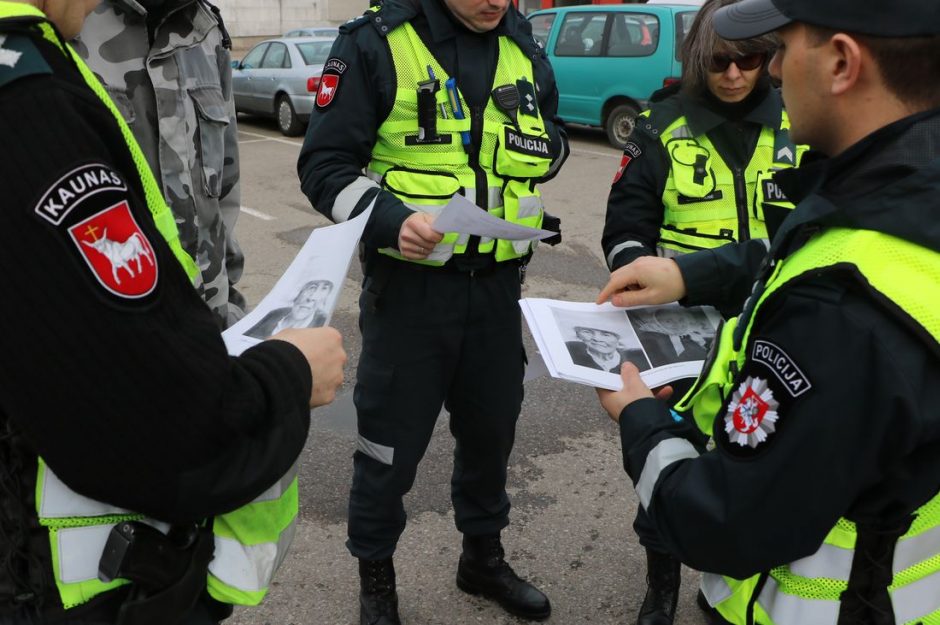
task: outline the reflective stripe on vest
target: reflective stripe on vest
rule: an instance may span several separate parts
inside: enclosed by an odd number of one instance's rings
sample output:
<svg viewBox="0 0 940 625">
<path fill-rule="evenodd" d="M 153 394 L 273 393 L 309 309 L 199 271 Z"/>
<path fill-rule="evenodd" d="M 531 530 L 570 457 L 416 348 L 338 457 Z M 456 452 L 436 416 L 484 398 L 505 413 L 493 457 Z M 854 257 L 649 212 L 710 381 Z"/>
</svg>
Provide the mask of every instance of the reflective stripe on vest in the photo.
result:
<svg viewBox="0 0 940 625">
<path fill-rule="evenodd" d="M 940 342 L 940 318 L 935 309 L 940 286 L 940 254 L 889 235 L 871 231 L 833 228 L 817 234 L 798 251 L 778 263 L 749 318 L 732 320 L 722 328 L 713 365 L 702 375 L 692 392 L 677 405 L 676 410 L 692 411 L 701 429 L 712 432 L 706 414 L 714 421 L 720 406 L 715 399 L 729 392 L 734 382 L 730 364 L 735 362 L 739 370 L 743 367 L 756 314 L 767 300 L 793 280 L 831 266 L 854 265 L 875 292 L 895 303 L 936 342 Z M 837 625 L 841 594 L 847 588 L 855 552 L 855 524 L 841 518 L 815 554 L 772 570 L 756 602 L 754 619 L 763 625 Z M 928 625 L 940 624 L 940 493 L 915 512 L 915 521 L 895 545 L 892 584 L 888 587 L 897 625 L 920 623 Z M 727 621 L 737 625 L 747 623 L 747 611 L 758 577 L 741 580 L 707 574 L 702 577 L 702 591 Z M 732 336 L 740 323 L 745 325 L 741 350 L 735 351 Z"/>
<path fill-rule="evenodd" d="M 275 572 L 286 555 L 294 534 L 296 513 L 284 514 L 297 509 L 297 462 L 287 475 L 246 506 L 212 519 L 216 553 L 209 566 L 208 588 L 210 595 L 223 602 L 254 606 L 262 600 Z M 67 608 L 82 604 L 98 594 L 128 582 L 121 579 L 106 585 L 98 581 L 98 564 L 110 531 L 119 522 L 130 519 L 142 522 L 167 532 L 170 525 L 83 496 L 68 488 L 40 458 L 37 482 L 37 507 L 40 523 L 50 531 L 54 569 L 63 603 Z"/>
<path fill-rule="evenodd" d="M 540 227 L 543 209 L 540 194 L 531 188 L 530 181 L 545 176 L 553 162 L 550 155 L 542 156 L 505 149 L 511 138 L 506 129 L 513 127 L 508 116 L 489 99 L 483 113 L 482 139 L 478 155 L 479 179 L 462 144 L 461 133 L 471 133 L 471 109 L 457 88 L 457 96 L 467 118 L 456 120 L 444 86 L 449 77 L 408 22 L 391 31 L 387 37 L 398 81 L 394 106 L 379 130 L 366 175 L 403 201 L 410 209 L 435 214 L 456 194 L 460 194 L 503 220 L 532 227 Z M 442 86 L 437 93 L 437 130 L 444 142 L 431 144 L 417 144 L 417 84 L 429 79 L 428 67 Z M 526 82 L 534 86 L 533 64 L 509 37 L 498 37 L 499 57 L 493 87 Z M 410 262 L 439 266 L 455 254 L 465 253 L 470 236 L 446 233 L 427 260 L 411 261 L 392 248 L 379 250 L 384 254 Z M 481 253 L 495 253 L 497 262 L 527 255 L 534 245 L 530 242 L 514 242 L 482 238 L 477 246 Z M 548 136 L 540 112 L 535 116 L 520 113 L 517 117 L 519 130 L 540 145 L 548 146 Z M 478 198 L 478 186 L 485 179 L 487 186 L 486 198 Z"/>
<path fill-rule="evenodd" d="M 778 129 L 762 128 L 751 159 L 744 171 L 740 173 L 744 186 L 743 191 L 736 188 L 735 172 L 725 163 L 707 135 L 694 137 L 684 115 L 673 121 L 659 136 L 670 161 L 670 169 L 663 193 L 664 216 L 657 248 L 660 256 L 671 257 L 701 249 L 711 249 L 741 238 L 741 216 L 746 215 L 748 230 L 744 235 L 747 239 L 767 239 L 763 206 L 769 202 L 790 210 L 794 205 L 779 196 L 779 190 L 769 179 L 773 172 L 793 166 L 806 148 L 794 145 L 789 137 L 789 120 L 784 110 Z"/>
</svg>

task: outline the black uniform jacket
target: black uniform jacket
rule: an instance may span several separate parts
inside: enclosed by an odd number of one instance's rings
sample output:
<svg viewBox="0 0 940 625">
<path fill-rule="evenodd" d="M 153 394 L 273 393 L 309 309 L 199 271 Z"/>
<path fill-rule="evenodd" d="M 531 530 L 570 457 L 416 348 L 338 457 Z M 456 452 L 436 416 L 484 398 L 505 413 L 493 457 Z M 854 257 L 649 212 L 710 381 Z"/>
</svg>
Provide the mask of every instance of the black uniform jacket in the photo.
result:
<svg viewBox="0 0 940 625">
<path fill-rule="evenodd" d="M 637 118 L 637 124 L 629 140 L 609 194 L 602 246 L 611 271 L 628 264 L 640 256 L 655 255 L 664 216 L 663 193 L 672 165 L 658 134 L 681 116 L 685 116 L 694 136 L 708 136 L 715 146 L 721 158 L 729 167 L 744 169 L 751 160 L 761 130 L 765 127 L 779 128 L 783 106 L 779 91 L 761 81 L 746 101 L 736 105 L 723 104 L 712 97 L 690 95 L 670 87 L 654 94 L 650 118 Z M 634 244 L 617 252 L 611 260 L 610 255 L 615 248 L 624 243 Z M 739 230 L 747 231 L 746 223 Z"/>
<path fill-rule="evenodd" d="M 395 68 L 385 35 L 409 20 L 426 46 L 457 84 L 472 109 L 466 112 L 468 118 L 484 109 L 489 98 L 498 59 L 498 35 L 509 36 L 532 61 L 540 111 L 547 128 L 555 161 L 546 179 L 555 174 L 567 155 L 567 141 L 557 116 L 558 95 L 553 72 L 544 51 L 531 34 L 531 26 L 512 5 L 500 24 L 491 33 L 475 34 L 459 24 L 441 0 L 387 0 L 377 13 L 369 13 L 343 26 L 331 52 L 331 57 L 342 70 L 333 98 L 326 107 L 315 105 L 298 163 L 302 189 L 317 211 L 332 219 L 334 202 L 340 193 L 360 176 L 369 161 L 379 128 L 392 110 L 397 86 Z M 364 194 L 350 216 L 355 217 L 379 194 L 363 240 L 369 248 L 397 247 L 401 224 L 412 212 L 393 194 L 373 189 Z M 480 136 L 473 136 L 474 145 L 479 145 Z"/>
<path fill-rule="evenodd" d="M 3 22 L 4 51 L 14 63 L 0 66 L 0 262 L 4 275 L 4 294 L 0 314 L 0 426 L 23 437 L 34 460 L 18 477 L 3 471 L 3 479 L 35 478 L 35 454 L 39 454 L 65 483 L 83 495 L 171 522 L 189 522 L 236 508 L 256 497 L 285 474 L 303 447 L 309 424 L 310 369 L 300 351 L 286 342 L 266 341 L 238 358 L 229 357 L 213 318 L 154 225 L 133 160 L 114 117 L 86 85 L 69 57 L 25 26 L 13 27 Z"/>
<path fill-rule="evenodd" d="M 875 295 L 854 270 L 823 271 L 777 292 L 758 311 L 747 350 L 748 359 L 736 379 L 736 385 L 755 378 L 766 380 L 778 403 L 776 430 L 754 448 L 733 445 L 724 429 L 727 401 L 714 422 L 715 450 L 666 466 L 655 485 L 648 511 L 664 545 L 691 567 L 741 578 L 813 554 L 841 515 L 866 527 L 896 527 L 940 490 L 940 354 L 935 343 L 898 306 Z M 815 162 L 777 176 L 789 197 L 802 201 L 782 225 L 770 250 L 774 257 L 784 257 L 823 224 L 881 231 L 940 252 L 940 109 L 903 120 L 875 132 L 836 158 Z M 660 401 L 648 398 L 627 406 L 620 419 L 625 468 L 636 483 L 651 449 L 666 438 L 680 437 L 695 441 L 691 423 L 675 421 Z M 741 249 L 719 250 L 679 258 L 685 277 L 688 266 L 726 267 Z M 738 298 L 728 306 L 741 308 L 741 294 L 717 290 L 708 297 L 700 290 L 689 299 L 720 305 L 723 295 Z M 769 364 L 772 360 L 800 378 L 799 392 L 786 385 Z M 753 357 L 756 340 L 784 359 Z"/>
</svg>

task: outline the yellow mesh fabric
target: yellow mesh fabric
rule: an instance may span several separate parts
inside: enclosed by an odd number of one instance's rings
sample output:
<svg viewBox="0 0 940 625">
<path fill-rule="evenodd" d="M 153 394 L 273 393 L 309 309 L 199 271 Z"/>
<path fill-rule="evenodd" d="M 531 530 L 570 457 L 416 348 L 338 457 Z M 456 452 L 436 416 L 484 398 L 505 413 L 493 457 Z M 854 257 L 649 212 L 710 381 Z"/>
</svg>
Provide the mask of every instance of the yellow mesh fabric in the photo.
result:
<svg viewBox="0 0 940 625">
<path fill-rule="evenodd" d="M 779 591 L 788 594 L 813 599 L 838 601 L 842 592 L 846 591 L 847 585 L 845 581 L 823 578 L 806 578 L 792 574 L 786 565 L 772 569 L 771 575 L 778 583 Z"/>
<path fill-rule="evenodd" d="M 868 281 L 872 288 L 890 299 L 936 340 L 940 343 L 940 311 L 935 306 L 940 284 L 940 254 L 900 239 L 873 231 L 833 228 L 822 232 L 777 267 L 751 317 L 752 322 L 760 306 L 786 283 L 810 272 L 843 264 L 853 264 Z M 772 570 L 771 574 L 778 582 L 781 592 L 811 599 L 837 600 L 848 584 L 842 581 L 822 578 L 803 578 L 791 573 L 787 565 Z M 940 571 L 940 554 L 925 553 L 922 561 L 896 573 L 889 589 L 893 591 Z M 940 493 L 916 512 L 915 520 L 901 541 L 919 535 L 940 525 Z M 845 519 L 840 519 L 826 538 L 826 542 L 844 548 L 854 548 L 855 524 Z M 903 625 L 940 625 L 940 610 Z M 746 330 L 743 345 L 749 344 L 749 335 L 754 326 L 751 322 Z"/>
</svg>

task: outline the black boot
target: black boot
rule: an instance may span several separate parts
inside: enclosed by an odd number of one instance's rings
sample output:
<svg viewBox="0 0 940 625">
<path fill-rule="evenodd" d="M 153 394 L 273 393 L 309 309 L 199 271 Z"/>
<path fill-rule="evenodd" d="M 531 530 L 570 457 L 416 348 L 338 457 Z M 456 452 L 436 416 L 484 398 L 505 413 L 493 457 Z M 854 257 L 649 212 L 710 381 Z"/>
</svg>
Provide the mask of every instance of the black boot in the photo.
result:
<svg viewBox="0 0 940 625">
<path fill-rule="evenodd" d="M 533 585 L 518 577 L 504 558 L 504 551 L 498 534 L 494 535 L 473 537 L 464 535 L 463 540 L 463 552 L 459 561 L 456 579 L 457 587 L 470 594 L 479 594 L 494 600 L 510 613 L 525 620 L 544 620 L 551 615 L 551 607 L 548 598 Z"/>
<path fill-rule="evenodd" d="M 359 570 L 361 590 L 360 595 L 360 625 L 401 625 L 398 613 L 398 601 L 395 582 L 395 573 L 392 558 L 374 561 L 359 559 Z"/>
<path fill-rule="evenodd" d="M 680 584 L 680 562 L 670 555 L 646 549 L 647 561 L 647 591 L 637 619 L 637 625 L 672 625 L 675 616 Z"/>
</svg>

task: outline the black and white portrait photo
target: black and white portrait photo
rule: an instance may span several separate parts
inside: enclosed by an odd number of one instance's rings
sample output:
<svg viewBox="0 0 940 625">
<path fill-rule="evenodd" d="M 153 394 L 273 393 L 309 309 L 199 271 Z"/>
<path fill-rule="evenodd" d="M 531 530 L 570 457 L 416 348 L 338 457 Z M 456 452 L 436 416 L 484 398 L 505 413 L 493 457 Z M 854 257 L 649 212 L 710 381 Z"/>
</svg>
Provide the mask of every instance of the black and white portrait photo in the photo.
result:
<svg viewBox="0 0 940 625">
<path fill-rule="evenodd" d="M 290 305 L 272 310 L 264 316 L 262 320 L 245 332 L 246 336 L 261 339 L 267 338 L 282 330 L 289 328 L 314 328 L 324 326 L 328 320 L 329 302 L 334 286 L 332 281 L 324 279 L 313 279 L 302 285 Z"/>
<path fill-rule="evenodd" d="M 641 372 L 651 367 L 642 349 L 623 312 L 611 312 L 587 314 L 567 310 L 553 309 L 553 314 L 573 364 L 603 371 L 619 374 L 621 364 L 628 361 L 636 365 Z"/>
<path fill-rule="evenodd" d="M 626 311 L 638 338 L 653 367 L 657 367 L 674 363 L 704 360 L 715 337 L 717 326 L 701 308 L 683 308 L 676 306 L 664 306 L 639 309 Z"/>
</svg>

